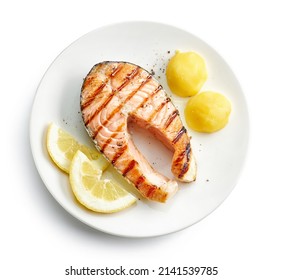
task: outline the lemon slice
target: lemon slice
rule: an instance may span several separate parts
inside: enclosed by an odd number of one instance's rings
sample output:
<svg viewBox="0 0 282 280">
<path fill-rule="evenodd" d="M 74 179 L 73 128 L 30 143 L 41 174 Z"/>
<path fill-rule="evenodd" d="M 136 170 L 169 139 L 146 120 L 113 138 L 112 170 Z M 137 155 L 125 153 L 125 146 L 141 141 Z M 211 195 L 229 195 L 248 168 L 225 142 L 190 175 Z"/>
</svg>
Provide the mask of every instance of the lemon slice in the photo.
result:
<svg viewBox="0 0 282 280">
<path fill-rule="evenodd" d="M 81 150 L 89 159 L 94 161 L 97 168 L 102 170 L 106 169 L 109 164 L 107 160 L 105 159 L 103 155 L 94 148 L 90 148 L 86 146 L 81 144 L 71 135 L 53 123 L 51 123 L 48 128 L 47 135 L 47 149 L 50 156 L 56 165 L 61 169 L 67 173 L 69 172 L 70 165 L 73 157 L 77 151 L 77 150 Z"/>
<path fill-rule="evenodd" d="M 77 152 L 73 158 L 70 169 L 70 183 L 74 194 L 78 201 L 87 208 L 93 211 L 97 212 L 106 213 L 110 213 L 117 212 L 126 208 L 130 206 L 138 200 L 114 181 L 107 179 L 101 179 L 102 171 L 95 166 L 81 151 L 77 151 Z"/>
</svg>

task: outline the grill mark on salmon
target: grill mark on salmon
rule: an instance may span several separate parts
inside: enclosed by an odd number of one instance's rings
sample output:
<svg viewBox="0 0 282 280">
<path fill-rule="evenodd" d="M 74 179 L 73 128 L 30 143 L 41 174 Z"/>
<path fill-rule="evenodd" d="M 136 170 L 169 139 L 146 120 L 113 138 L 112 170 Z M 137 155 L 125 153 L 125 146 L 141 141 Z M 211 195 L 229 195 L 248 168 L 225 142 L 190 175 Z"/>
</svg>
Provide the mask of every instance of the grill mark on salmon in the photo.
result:
<svg viewBox="0 0 282 280">
<path fill-rule="evenodd" d="M 159 189 L 155 186 L 151 186 L 153 187 L 150 187 L 147 193 L 148 198 L 149 197 L 153 196 L 153 195 L 156 190 L 157 189 Z"/>
<path fill-rule="evenodd" d="M 169 117 L 166 122 L 165 124 L 165 128 L 167 129 L 176 117 L 177 116 L 179 115 L 179 111 L 177 110 L 175 110 Z"/>
<path fill-rule="evenodd" d="M 141 184 L 145 182 L 146 178 L 145 179 L 144 175 L 141 175 L 141 177 L 140 175 L 136 181 L 136 185 L 137 189 L 139 188 Z"/>
<path fill-rule="evenodd" d="M 120 91 L 135 77 L 138 73 L 140 69 L 141 68 L 137 66 L 127 77 L 126 75 L 125 82 L 123 84 L 118 87 L 116 91 Z"/>
<path fill-rule="evenodd" d="M 164 102 L 161 103 L 149 117 L 147 120 L 147 122 L 150 122 L 162 109 L 169 101 L 170 103 L 170 98 L 167 97 Z"/>
<path fill-rule="evenodd" d="M 135 112 L 140 108 L 144 106 L 149 99 L 153 97 L 156 93 L 162 89 L 162 87 L 160 84 L 154 91 L 152 94 L 153 95 L 150 95 L 145 98 L 144 99 L 142 102 L 143 103 L 140 103 L 134 111 L 133 113 Z M 152 78 L 152 77 L 150 74 L 151 78 Z"/>
<path fill-rule="evenodd" d="M 95 78 L 91 77 L 86 79 L 85 79 L 84 83 L 84 87 L 88 87 L 94 79 Z"/>
<path fill-rule="evenodd" d="M 95 99 L 96 95 L 100 93 L 106 85 L 106 83 L 102 83 L 94 92 L 93 95 L 90 96 L 87 100 L 82 106 L 82 108 L 83 110 L 89 106 L 93 101 Z"/>
<path fill-rule="evenodd" d="M 182 127 L 175 138 L 174 138 L 172 142 L 174 143 L 172 144 L 176 144 L 182 136 L 185 132 L 186 134 L 186 129 L 183 125 Z"/>
<path fill-rule="evenodd" d="M 121 130 L 123 128 L 124 124 L 122 123 L 117 129 L 117 131 L 112 134 L 111 135 L 107 140 L 103 146 L 102 147 L 100 151 L 103 152 L 104 152 L 104 151 L 111 142 L 113 138 L 115 138 Z"/>
<path fill-rule="evenodd" d="M 114 71 L 110 74 L 111 79 L 112 78 L 123 68 L 123 64 L 119 64 L 115 69 L 114 67 Z"/>
<path fill-rule="evenodd" d="M 115 163 L 118 159 L 125 151 L 127 149 L 127 145 L 124 146 L 117 151 L 114 156 L 111 162 L 114 166 Z"/>
<path fill-rule="evenodd" d="M 123 176 L 127 176 L 125 175 L 132 170 L 136 164 L 137 164 L 135 160 L 131 160 L 133 161 L 129 162 L 128 166 L 125 168 L 123 172 L 122 171 Z"/>
<path fill-rule="evenodd" d="M 84 80 L 81 93 L 81 107 L 83 120 L 87 131 L 97 147 L 114 166 L 127 180 L 131 181 L 143 196 L 148 199 L 160 202 L 164 202 L 176 192 L 178 187 L 176 181 L 170 179 L 157 172 L 153 168 L 135 146 L 127 129 L 128 118 L 152 132 L 174 152 L 171 170 L 176 179 L 186 182 L 194 181 L 196 176 L 196 165 L 190 144 L 190 138 L 180 118 L 178 111 L 167 96 L 161 85 L 152 77 L 149 72 L 138 66 L 127 62 L 103 62 L 94 66 Z"/>
<path fill-rule="evenodd" d="M 177 163 L 182 161 L 185 156 L 187 157 L 187 161 L 184 164 L 180 173 L 178 177 L 181 178 L 182 178 L 187 171 L 189 167 L 189 164 L 190 160 L 189 162 L 191 147 L 190 143 L 188 143 L 185 150 L 180 154 L 176 160 Z"/>
</svg>

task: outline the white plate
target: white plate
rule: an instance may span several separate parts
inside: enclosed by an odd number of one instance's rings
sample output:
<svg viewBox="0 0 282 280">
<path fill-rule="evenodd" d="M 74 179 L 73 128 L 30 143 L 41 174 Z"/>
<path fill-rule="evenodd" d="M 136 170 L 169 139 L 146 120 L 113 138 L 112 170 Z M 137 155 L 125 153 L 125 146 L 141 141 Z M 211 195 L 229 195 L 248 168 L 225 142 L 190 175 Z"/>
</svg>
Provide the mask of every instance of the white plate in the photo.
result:
<svg viewBox="0 0 282 280">
<path fill-rule="evenodd" d="M 45 74 L 38 88 L 34 102 L 30 125 L 30 137 L 32 151 L 37 168 L 46 186 L 56 200 L 70 213 L 79 220 L 92 227 L 101 231 L 120 236 L 137 237 L 145 237 L 162 235 L 183 229 L 199 221 L 212 212 L 230 193 L 234 187 L 242 167 L 247 148 L 249 129 L 249 123 L 246 103 L 240 86 L 231 70 L 224 60 L 209 46 L 203 41 L 183 30 L 163 24 L 148 22 L 127 22 L 109 26 L 92 31 L 76 41 L 63 51 L 55 60 Z M 79 106 L 80 90 L 84 78 L 94 64 L 106 60 L 128 61 L 139 65 L 150 71 L 154 70 L 156 76 L 169 94 L 171 94 L 166 83 L 164 70 L 169 59 L 177 49 L 184 51 L 196 51 L 204 57 L 208 68 L 209 78 L 203 89 L 209 89 L 223 93 L 231 100 L 233 108 L 229 124 L 222 130 L 213 134 L 200 134 L 187 129 L 192 137 L 192 145 L 198 164 L 198 174 L 196 182 L 189 184 L 180 184 L 180 191 L 166 205 L 139 200 L 136 205 L 122 212 L 113 214 L 99 214 L 91 212 L 77 204 L 71 192 L 67 175 L 59 171 L 50 160 L 45 146 L 46 128 L 50 122 L 54 122 L 70 132 L 82 142 L 91 143 L 82 123 Z M 171 153 L 150 135 L 137 128 L 134 134 L 134 139 L 141 150 L 157 170 L 172 178 L 170 170 Z M 187 99 L 172 97 L 176 105 L 182 113 Z"/>
</svg>

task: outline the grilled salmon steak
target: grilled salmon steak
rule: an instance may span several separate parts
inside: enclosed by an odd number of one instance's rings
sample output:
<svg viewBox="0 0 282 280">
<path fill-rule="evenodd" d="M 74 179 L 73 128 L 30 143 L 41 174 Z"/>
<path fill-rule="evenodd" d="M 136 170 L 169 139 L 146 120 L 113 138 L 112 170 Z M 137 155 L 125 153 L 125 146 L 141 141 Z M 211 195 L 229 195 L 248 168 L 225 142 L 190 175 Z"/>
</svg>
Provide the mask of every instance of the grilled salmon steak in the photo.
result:
<svg viewBox="0 0 282 280">
<path fill-rule="evenodd" d="M 111 62 L 107 61 L 95 65 L 84 80 L 81 92 L 81 108 L 83 120 L 89 135 L 93 140 L 96 146 L 123 176 L 132 183 L 145 198 L 163 203 L 178 190 L 177 182 L 166 177 L 156 171 L 148 162 L 135 146 L 127 129 L 128 122 L 133 121 L 138 125 L 150 131 L 174 153 L 172 161 L 172 172 L 177 180 L 188 182 L 194 181 L 196 177 L 196 165 L 190 144 L 190 138 L 180 118 L 179 113 L 157 80 L 148 72 L 139 66 L 125 62 Z"/>
</svg>

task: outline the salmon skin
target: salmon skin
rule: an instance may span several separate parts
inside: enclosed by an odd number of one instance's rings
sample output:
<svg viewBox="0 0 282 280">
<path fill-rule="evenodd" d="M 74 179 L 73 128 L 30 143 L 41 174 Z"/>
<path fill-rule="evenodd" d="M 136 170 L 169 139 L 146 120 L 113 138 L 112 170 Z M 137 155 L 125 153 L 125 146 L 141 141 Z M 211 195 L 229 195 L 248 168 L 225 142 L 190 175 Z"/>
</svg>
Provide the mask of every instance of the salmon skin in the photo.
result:
<svg viewBox="0 0 282 280">
<path fill-rule="evenodd" d="M 196 180 L 196 163 L 192 151 L 188 134 L 180 118 L 179 113 L 159 83 L 149 72 L 137 65 L 126 62 L 118 62 L 106 61 L 97 64 L 93 67 L 85 78 L 82 86 L 80 102 L 82 117 L 87 131 L 97 147 L 121 174 L 136 187 L 141 194 L 147 199 L 160 202 L 164 202 L 176 193 L 178 186 L 177 182 L 166 177 L 156 171 L 148 162 L 135 146 L 127 129 L 128 122 L 132 121 L 151 132 L 173 152 L 171 171 L 178 181 L 189 182 Z"/>
</svg>

